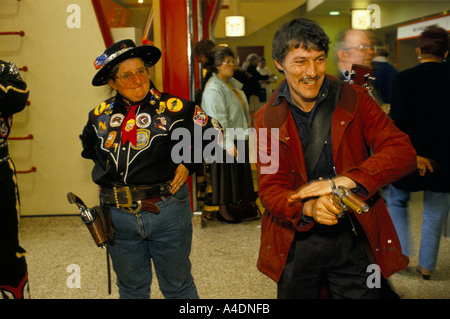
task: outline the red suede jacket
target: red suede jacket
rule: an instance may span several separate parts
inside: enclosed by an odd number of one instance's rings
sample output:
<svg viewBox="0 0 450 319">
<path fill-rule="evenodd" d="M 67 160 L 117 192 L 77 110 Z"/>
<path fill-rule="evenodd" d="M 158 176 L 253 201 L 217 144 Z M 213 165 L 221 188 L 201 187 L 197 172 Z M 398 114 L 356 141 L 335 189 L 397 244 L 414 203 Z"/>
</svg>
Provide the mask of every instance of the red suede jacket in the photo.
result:
<svg viewBox="0 0 450 319">
<path fill-rule="evenodd" d="M 378 189 L 416 170 L 416 154 L 407 135 L 401 132 L 363 88 L 345 83 L 342 89 L 340 99 L 332 117 L 332 151 L 337 174 L 347 176 L 364 187 L 369 193 L 364 199 L 370 203 L 370 210 L 367 214 L 356 215 L 369 241 L 373 255 L 385 278 L 407 266 L 408 258 L 402 254 L 399 240 L 383 200 L 378 193 Z M 258 171 L 259 195 L 266 210 L 263 216 L 261 244 L 257 266 L 259 270 L 277 282 L 281 275 L 296 231 L 308 231 L 315 223 L 299 226 L 303 203 L 288 204 L 287 198 L 297 189 L 308 182 L 301 141 L 288 104 L 283 97 L 279 105 L 272 105 L 277 96 L 278 88 L 268 102 L 255 115 L 255 124 L 258 140 Z M 266 137 L 262 128 L 266 128 L 269 136 L 276 136 L 275 131 L 279 132 L 276 142 Z M 269 166 L 278 168 L 269 172 L 265 171 Z M 336 80 L 330 76 L 331 81 Z"/>
</svg>

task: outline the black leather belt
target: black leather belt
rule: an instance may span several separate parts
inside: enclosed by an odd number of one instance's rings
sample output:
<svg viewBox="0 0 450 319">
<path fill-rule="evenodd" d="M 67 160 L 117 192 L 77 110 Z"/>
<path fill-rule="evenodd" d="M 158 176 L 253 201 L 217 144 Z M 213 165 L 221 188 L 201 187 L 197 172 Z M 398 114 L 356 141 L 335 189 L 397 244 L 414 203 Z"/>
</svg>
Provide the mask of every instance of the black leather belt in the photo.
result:
<svg viewBox="0 0 450 319">
<path fill-rule="evenodd" d="M 170 196 L 171 187 L 169 183 L 156 184 L 158 185 L 148 186 L 115 185 L 112 189 L 101 188 L 100 197 L 102 204 L 110 205 L 114 205 L 118 208 L 126 208 L 130 212 L 135 212 L 140 210 L 142 201 L 149 199 L 158 198 L 165 196 Z M 133 209 L 136 205 L 138 207 Z"/>
</svg>

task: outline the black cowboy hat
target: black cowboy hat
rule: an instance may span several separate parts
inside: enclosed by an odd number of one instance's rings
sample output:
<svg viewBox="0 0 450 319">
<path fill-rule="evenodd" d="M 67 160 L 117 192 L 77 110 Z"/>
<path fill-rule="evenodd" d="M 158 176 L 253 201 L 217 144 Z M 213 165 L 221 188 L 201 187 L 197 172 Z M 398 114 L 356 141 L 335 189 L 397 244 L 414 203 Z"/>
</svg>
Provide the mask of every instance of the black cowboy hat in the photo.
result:
<svg viewBox="0 0 450 319">
<path fill-rule="evenodd" d="M 161 56 L 161 51 L 156 47 L 152 45 L 145 45 L 137 47 L 133 41 L 129 39 L 119 41 L 107 48 L 102 55 L 95 60 L 94 65 L 99 71 L 97 72 L 92 81 L 92 86 L 101 86 L 107 84 L 112 70 L 117 64 L 131 58 L 141 58 L 147 65 L 152 66 L 157 63 Z"/>
</svg>

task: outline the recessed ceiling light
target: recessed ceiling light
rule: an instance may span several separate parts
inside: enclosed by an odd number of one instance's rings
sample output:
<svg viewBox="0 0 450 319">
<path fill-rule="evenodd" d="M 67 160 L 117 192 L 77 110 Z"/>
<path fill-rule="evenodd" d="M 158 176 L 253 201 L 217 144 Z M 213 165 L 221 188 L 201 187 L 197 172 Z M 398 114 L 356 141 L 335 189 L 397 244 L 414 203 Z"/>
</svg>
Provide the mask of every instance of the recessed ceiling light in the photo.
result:
<svg viewBox="0 0 450 319">
<path fill-rule="evenodd" d="M 330 10 L 329 15 L 335 16 L 340 15 L 340 12 L 338 11 L 331 11 Z"/>
<path fill-rule="evenodd" d="M 143 0 L 138 0 L 138 3 L 143 3 L 145 1 Z"/>
</svg>

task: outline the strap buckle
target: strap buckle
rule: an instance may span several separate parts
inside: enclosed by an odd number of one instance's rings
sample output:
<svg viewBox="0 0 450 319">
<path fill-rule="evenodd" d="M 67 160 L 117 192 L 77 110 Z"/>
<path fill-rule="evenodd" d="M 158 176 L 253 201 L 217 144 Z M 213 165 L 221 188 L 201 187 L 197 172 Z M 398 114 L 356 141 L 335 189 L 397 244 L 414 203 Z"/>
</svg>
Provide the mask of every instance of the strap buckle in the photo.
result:
<svg viewBox="0 0 450 319">
<path fill-rule="evenodd" d="M 130 213 L 135 213 L 141 210 L 142 206 L 142 202 L 140 200 L 136 202 L 137 206 L 136 208 L 132 208 L 133 206 L 133 202 L 131 192 L 129 187 L 128 186 L 118 187 L 114 186 L 113 189 L 114 193 L 114 197 L 117 209 L 123 208 L 125 210 Z M 126 203 L 122 204 L 119 200 L 119 194 L 123 192 L 126 200 Z"/>
</svg>

